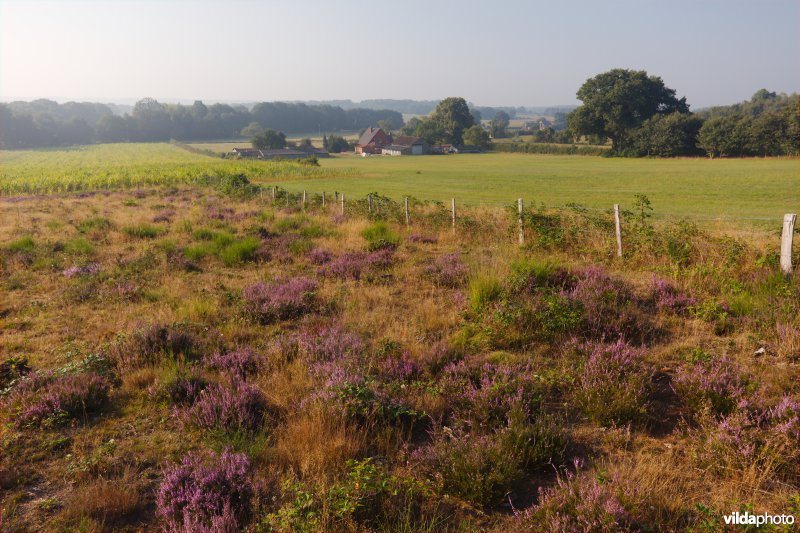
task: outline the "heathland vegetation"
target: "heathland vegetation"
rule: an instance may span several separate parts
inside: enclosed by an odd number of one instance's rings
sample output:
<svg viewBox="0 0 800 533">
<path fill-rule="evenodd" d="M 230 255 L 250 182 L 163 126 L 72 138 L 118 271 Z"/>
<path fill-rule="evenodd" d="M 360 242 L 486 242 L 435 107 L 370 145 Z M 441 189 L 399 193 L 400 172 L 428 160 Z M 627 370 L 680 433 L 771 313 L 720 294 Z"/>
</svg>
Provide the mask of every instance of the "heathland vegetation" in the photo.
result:
<svg viewBox="0 0 800 533">
<path fill-rule="evenodd" d="M 278 190 L 276 203 L 240 178 L 229 187 L 177 184 L 133 190 L 1 199 L 0 221 L 3 353 L 0 368 L 2 522 L 10 530 L 124 529 L 297 531 L 588 530 L 720 530 L 724 514 L 736 511 L 798 514 L 800 431 L 797 368 L 800 346 L 799 276 L 784 276 L 777 266 L 777 242 L 772 232 L 749 238 L 709 233 L 689 221 L 654 221 L 647 198 L 629 195 L 624 256 L 616 259 L 612 216 L 575 205 L 567 209 L 528 208 L 524 214 L 526 246 L 516 245 L 516 213 L 499 209 L 461 208 L 454 233 L 449 212 L 442 204 L 411 201 L 411 227 L 406 227 L 401 204 L 383 196 L 349 197 L 345 212 L 312 194 L 303 208 L 299 195 Z"/>
</svg>

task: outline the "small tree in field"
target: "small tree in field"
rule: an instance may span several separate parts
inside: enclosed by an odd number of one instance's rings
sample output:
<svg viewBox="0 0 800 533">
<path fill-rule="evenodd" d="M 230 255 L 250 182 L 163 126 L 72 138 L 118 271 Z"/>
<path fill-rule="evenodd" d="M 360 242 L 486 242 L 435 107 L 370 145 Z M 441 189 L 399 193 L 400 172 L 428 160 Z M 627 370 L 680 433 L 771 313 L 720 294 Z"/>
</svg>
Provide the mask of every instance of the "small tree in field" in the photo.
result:
<svg viewBox="0 0 800 533">
<path fill-rule="evenodd" d="M 277 149 L 286 147 L 286 135 L 282 132 L 277 132 L 271 129 L 267 129 L 262 133 L 254 136 L 252 140 L 252 147 L 258 149 Z"/>
</svg>

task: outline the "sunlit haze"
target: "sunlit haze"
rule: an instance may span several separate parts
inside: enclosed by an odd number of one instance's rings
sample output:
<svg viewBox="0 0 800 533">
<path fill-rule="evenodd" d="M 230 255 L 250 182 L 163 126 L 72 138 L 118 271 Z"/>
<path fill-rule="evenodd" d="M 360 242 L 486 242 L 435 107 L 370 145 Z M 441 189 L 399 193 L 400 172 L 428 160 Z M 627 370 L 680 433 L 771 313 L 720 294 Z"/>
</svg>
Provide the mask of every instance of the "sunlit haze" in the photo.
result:
<svg viewBox="0 0 800 533">
<path fill-rule="evenodd" d="M 551 105 L 576 103 L 575 92 L 585 79 L 614 67 L 640 69 L 659 76 L 694 108 L 745 100 L 760 88 L 791 93 L 800 89 L 800 71 L 793 60 L 800 55 L 800 1 L 608 1 L 564 2 L 500 1 L 494 2 L 418 1 L 366 3 L 347 0 L 290 2 L 222 1 L 0 1 L 0 101 L 46 97 L 62 101 L 70 99 L 129 103 L 147 95 L 165 101 L 225 101 L 234 102 L 387 98 L 432 100 L 456 94 L 480 105 Z"/>
</svg>

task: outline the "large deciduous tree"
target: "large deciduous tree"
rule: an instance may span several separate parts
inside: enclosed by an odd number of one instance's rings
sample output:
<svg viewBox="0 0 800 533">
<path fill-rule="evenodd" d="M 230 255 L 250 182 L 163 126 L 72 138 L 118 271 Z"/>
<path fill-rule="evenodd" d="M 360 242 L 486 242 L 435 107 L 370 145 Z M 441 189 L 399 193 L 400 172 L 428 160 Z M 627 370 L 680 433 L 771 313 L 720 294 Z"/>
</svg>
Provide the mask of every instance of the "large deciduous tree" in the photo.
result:
<svg viewBox="0 0 800 533">
<path fill-rule="evenodd" d="M 675 90 L 666 87 L 660 77 L 650 76 L 644 71 L 638 71 L 623 69 L 615 69 L 586 80 L 577 93 L 577 97 L 584 103 L 569 116 L 569 125 L 573 132 L 579 135 L 592 135 L 611 140 L 613 149 L 617 151 L 626 150 L 632 146 L 633 132 L 647 120 L 657 114 L 667 115 L 675 112 L 688 113 L 689 107 L 684 98 L 677 99 Z"/>
<path fill-rule="evenodd" d="M 474 118 L 470 112 L 469 107 L 465 99 L 460 97 L 450 97 L 441 101 L 430 116 L 430 120 L 438 133 L 439 141 L 452 144 L 457 146 L 463 144 L 463 134 L 465 130 L 474 124 Z"/>
</svg>

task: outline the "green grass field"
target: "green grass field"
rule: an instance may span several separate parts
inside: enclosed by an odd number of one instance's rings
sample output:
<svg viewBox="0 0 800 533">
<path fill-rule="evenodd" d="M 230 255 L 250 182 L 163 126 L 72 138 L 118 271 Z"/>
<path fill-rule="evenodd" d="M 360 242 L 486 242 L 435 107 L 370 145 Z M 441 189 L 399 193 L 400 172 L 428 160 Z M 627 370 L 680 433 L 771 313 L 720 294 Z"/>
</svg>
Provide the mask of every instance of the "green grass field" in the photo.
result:
<svg viewBox="0 0 800 533">
<path fill-rule="evenodd" d="M 195 183 L 232 176 L 243 175 L 252 180 L 277 180 L 287 178 L 340 176 L 348 171 L 339 169 L 333 170 L 287 162 L 234 161 L 190 152 L 177 146 L 164 143 L 128 143 L 96 145 L 70 148 L 23 151 L 0 151 L 0 191 L 2 195 L 96 190 L 158 185 L 171 185 Z"/>
<path fill-rule="evenodd" d="M 506 205 L 521 197 L 530 203 L 559 206 L 574 202 L 589 207 L 606 209 L 617 203 L 630 207 L 636 194 L 647 194 L 658 214 L 697 218 L 750 219 L 774 219 L 800 208 L 800 159 L 743 159 L 721 160 L 693 159 L 661 160 L 515 154 L 465 154 L 448 156 L 399 157 L 361 157 L 344 156 L 320 161 L 323 168 L 334 169 L 354 168 L 361 172 L 354 176 L 319 179 L 310 184 L 307 180 L 287 180 L 281 184 L 289 190 L 342 191 L 347 195 L 362 196 L 372 191 L 394 197 L 409 195 L 422 199 L 449 201 L 453 197 L 465 204 Z"/>
<path fill-rule="evenodd" d="M 229 161 L 194 153 L 169 144 L 113 144 L 61 149 L 0 152 L 0 194 L 47 193 L 151 185 L 201 182 L 206 177 L 243 174 L 258 184 L 279 184 L 290 191 L 343 192 L 349 197 L 362 197 L 372 191 L 399 199 L 406 195 L 425 200 L 449 201 L 454 196 L 460 204 L 507 205 L 522 197 L 528 204 L 560 206 L 575 202 L 590 208 L 607 209 L 615 203 L 630 208 L 636 194 L 648 195 L 658 216 L 754 221 L 779 219 L 785 213 L 800 210 L 800 159 L 743 159 L 721 160 L 693 159 L 613 159 L 593 157 L 520 154 L 497 154 L 403 157 L 358 157 L 346 155 L 320 160 L 321 167 L 309 167 L 290 162 Z M 196 145 L 216 152 L 220 144 Z"/>
</svg>

